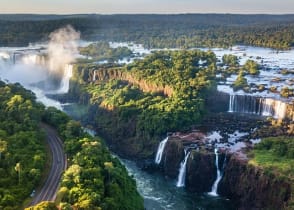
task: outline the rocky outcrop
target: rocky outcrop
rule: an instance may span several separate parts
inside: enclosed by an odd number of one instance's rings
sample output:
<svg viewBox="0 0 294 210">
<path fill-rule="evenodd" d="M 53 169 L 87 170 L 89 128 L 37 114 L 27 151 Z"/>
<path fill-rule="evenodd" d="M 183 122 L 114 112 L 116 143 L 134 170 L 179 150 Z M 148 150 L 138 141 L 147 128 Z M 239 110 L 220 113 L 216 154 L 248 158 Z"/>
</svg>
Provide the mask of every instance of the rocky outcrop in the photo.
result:
<svg viewBox="0 0 294 210">
<path fill-rule="evenodd" d="M 282 179 L 278 179 L 274 174 L 267 173 L 261 169 L 254 166 L 248 164 L 247 161 L 241 160 L 234 156 L 232 156 L 227 163 L 225 168 L 223 177 L 219 185 L 219 193 L 224 196 L 229 198 L 233 201 L 235 201 L 240 210 L 255 209 L 270 209 L 274 210 L 279 209 L 283 209 L 287 206 L 287 202 L 291 196 L 291 185 L 287 181 Z"/>
<path fill-rule="evenodd" d="M 167 141 L 163 155 L 163 166 L 164 174 L 172 178 L 176 178 L 178 176 L 180 164 L 184 157 L 184 147 L 181 141 L 175 138 L 169 137 L 169 140 Z"/>
<path fill-rule="evenodd" d="M 187 163 L 186 187 L 189 191 L 196 192 L 207 192 L 211 191 L 211 188 L 216 178 L 216 176 L 215 155 L 211 152 L 203 151 L 199 151 L 193 150 L 191 153 Z"/>
<path fill-rule="evenodd" d="M 247 159 L 243 159 L 236 155 L 232 154 L 226 155 L 224 151 L 220 151 L 219 158 L 219 166 L 223 175 L 223 176 L 218 186 L 218 194 L 228 198 L 234 202 L 238 209 L 243 210 L 267 209 L 269 210 L 284 209 L 287 207 L 287 203 L 291 198 L 291 183 L 285 179 L 280 178 L 272 173 L 264 171 L 260 168 L 249 164 Z M 186 179 L 185 183 L 186 189 L 191 192 L 206 193 L 211 191 L 216 177 L 215 155 L 211 148 L 197 147 L 189 149 L 191 152 L 187 161 L 186 170 Z M 162 164 L 162 168 L 165 175 L 175 179 L 178 177 L 180 164 L 184 157 L 184 148 L 187 148 L 186 142 L 182 139 L 177 137 L 170 137 L 165 148 Z"/>
<path fill-rule="evenodd" d="M 286 115 L 289 120 L 294 121 L 294 100 L 293 102 L 288 104 L 286 110 Z"/>
<path fill-rule="evenodd" d="M 206 106 L 209 111 L 215 113 L 223 112 L 227 112 L 229 110 L 229 106 L 230 96 L 229 94 L 222 92 L 217 92 L 219 91 L 215 92 L 206 98 Z"/>
<path fill-rule="evenodd" d="M 186 183 L 185 185 L 187 189 L 193 192 L 209 192 L 214 181 L 216 177 L 215 156 L 212 151 L 202 150 L 191 148 L 190 147 L 189 151 L 191 151 L 190 155 L 187 161 L 186 172 Z M 170 137 L 166 144 L 163 156 L 162 167 L 165 175 L 175 179 L 178 178 L 179 171 L 180 165 L 183 160 L 185 156 L 184 151 L 184 146 L 186 143 L 184 140 L 177 137 Z"/>
<path fill-rule="evenodd" d="M 158 85 L 151 81 L 147 81 L 142 79 L 138 79 L 131 74 L 119 68 L 111 68 L 109 69 L 101 69 L 90 71 L 88 81 L 94 81 L 92 82 L 101 81 L 105 81 L 113 79 L 126 81 L 132 84 L 137 85 L 139 86 L 142 91 L 147 92 L 152 92 L 161 93 L 169 97 L 173 94 L 173 89 L 170 87 L 166 85 Z"/>
</svg>

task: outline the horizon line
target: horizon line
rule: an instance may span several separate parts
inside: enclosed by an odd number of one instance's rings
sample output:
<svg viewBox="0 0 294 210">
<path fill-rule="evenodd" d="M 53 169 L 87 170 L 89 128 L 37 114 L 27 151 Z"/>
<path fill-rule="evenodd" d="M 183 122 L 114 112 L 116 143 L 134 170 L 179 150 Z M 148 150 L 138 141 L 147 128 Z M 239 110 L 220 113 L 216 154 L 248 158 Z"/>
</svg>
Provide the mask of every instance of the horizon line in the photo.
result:
<svg viewBox="0 0 294 210">
<path fill-rule="evenodd" d="M 91 12 L 87 13 L 29 13 L 23 12 L 25 13 L 1 13 L 0 11 L 0 15 L 45 15 L 54 15 L 58 16 L 75 15 L 294 15 L 294 11 L 293 13 L 240 13 L 228 12 L 224 13 L 218 12 L 208 12 L 206 13 L 198 12 L 192 13 L 194 12 L 189 12 L 169 13 L 89 13 Z"/>
</svg>

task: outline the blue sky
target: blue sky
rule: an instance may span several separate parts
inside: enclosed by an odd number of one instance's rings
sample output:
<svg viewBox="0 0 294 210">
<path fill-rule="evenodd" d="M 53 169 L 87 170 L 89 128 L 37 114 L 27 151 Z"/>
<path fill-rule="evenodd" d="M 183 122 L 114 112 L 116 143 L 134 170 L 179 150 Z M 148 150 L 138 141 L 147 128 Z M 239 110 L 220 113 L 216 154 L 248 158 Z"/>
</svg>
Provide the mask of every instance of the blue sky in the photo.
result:
<svg viewBox="0 0 294 210">
<path fill-rule="evenodd" d="M 104 14 L 123 13 L 246 13 L 271 13 L 275 14 L 294 13 L 294 0 L 0 0 L 0 13 L 19 13 L 60 14 L 83 13 L 100 13 Z"/>
</svg>

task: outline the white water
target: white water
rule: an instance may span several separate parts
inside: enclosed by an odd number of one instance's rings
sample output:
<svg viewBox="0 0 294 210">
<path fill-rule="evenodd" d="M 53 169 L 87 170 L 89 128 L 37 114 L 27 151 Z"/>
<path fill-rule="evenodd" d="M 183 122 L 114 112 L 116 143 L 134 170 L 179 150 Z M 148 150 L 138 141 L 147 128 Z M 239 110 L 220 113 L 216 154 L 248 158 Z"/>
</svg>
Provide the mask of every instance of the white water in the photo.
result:
<svg viewBox="0 0 294 210">
<path fill-rule="evenodd" d="M 73 65 L 69 64 L 66 64 L 64 70 L 64 74 L 61 81 L 60 90 L 59 88 L 58 93 L 67 93 L 69 90 L 69 86 L 70 78 L 72 77 L 73 73 Z"/>
<path fill-rule="evenodd" d="M 230 95 L 229 109 L 229 112 L 234 112 L 234 107 L 235 95 Z"/>
<path fill-rule="evenodd" d="M 230 94 L 229 108 L 228 112 L 233 112 L 246 113 L 255 114 L 263 116 L 271 116 L 275 118 L 281 119 L 285 118 L 287 104 L 283 101 L 271 98 L 262 98 L 253 96 L 243 95 Z"/>
<path fill-rule="evenodd" d="M 212 187 L 211 192 L 208 193 L 209 195 L 214 196 L 218 196 L 217 191 L 218 185 L 222 177 L 221 172 L 219 167 L 218 154 L 218 150 L 219 149 L 215 148 L 215 154 L 216 158 L 215 163 L 217 170 L 217 177 Z"/>
<path fill-rule="evenodd" d="M 121 159 L 120 160 L 126 167 L 130 175 L 136 180 L 138 192 L 143 196 L 144 200 L 144 206 L 146 210 L 199 210 L 209 209 L 226 210 L 234 210 L 230 205 L 230 201 L 220 198 L 215 199 L 215 198 L 211 196 L 195 194 L 188 192 L 182 188 L 175 187 L 174 180 L 162 176 L 162 174 L 154 173 L 149 173 L 138 168 L 135 162 L 129 160 Z"/>
<path fill-rule="evenodd" d="M 96 79 L 96 71 L 94 69 L 93 74 L 92 82 L 93 80 L 93 83 Z"/>
<path fill-rule="evenodd" d="M 178 180 L 176 186 L 179 187 L 183 187 L 185 186 L 186 172 L 186 167 L 187 161 L 191 152 L 192 151 L 187 152 L 185 149 L 185 157 L 183 161 L 181 163 L 179 171 Z"/>
<path fill-rule="evenodd" d="M 60 102 L 49 98 L 43 93 L 45 92 L 40 89 L 32 87 L 26 87 L 25 85 L 25 88 L 29 89 L 36 95 L 37 99 L 37 101 L 38 101 L 42 103 L 46 106 L 49 107 L 49 106 L 54 107 L 59 110 L 63 110 L 62 105 Z"/>
<path fill-rule="evenodd" d="M 165 139 L 161 141 L 158 147 L 158 149 L 156 155 L 155 162 L 156 164 L 160 164 L 162 157 L 163 152 L 166 144 L 168 140 L 168 137 L 165 138 Z"/>
</svg>

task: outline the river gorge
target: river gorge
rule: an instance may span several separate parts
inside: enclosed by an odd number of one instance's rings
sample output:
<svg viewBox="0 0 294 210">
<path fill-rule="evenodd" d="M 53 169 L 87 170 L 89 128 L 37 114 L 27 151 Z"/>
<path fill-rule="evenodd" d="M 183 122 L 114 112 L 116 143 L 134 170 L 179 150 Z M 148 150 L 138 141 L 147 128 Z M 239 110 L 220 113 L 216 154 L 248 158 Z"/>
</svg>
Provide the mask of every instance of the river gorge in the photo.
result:
<svg viewBox="0 0 294 210">
<path fill-rule="evenodd" d="M 126 152 L 129 145 L 112 145 L 111 141 L 107 142 L 110 148 L 122 156 L 121 161 L 136 180 L 139 192 L 144 198 L 146 210 L 154 210 L 167 209 L 171 210 L 184 209 L 237 209 L 259 209 L 265 206 L 275 209 L 282 209 L 291 197 L 291 187 L 288 182 L 275 179 L 254 166 L 248 164 L 249 158 L 246 152 L 260 142 L 260 137 L 255 131 L 266 124 L 263 120 L 268 117 L 278 120 L 286 120 L 292 122 L 294 118 L 293 97 L 283 98 L 278 93 L 283 87 L 293 88 L 294 50 L 277 52 L 271 49 L 242 46 L 242 50 L 239 46 L 234 49 L 211 49 L 219 60 L 225 54 L 234 54 L 240 57 L 241 64 L 248 58 L 254 59 L 262 65 L 260 76 L 245 76 L 253 88 L 252 92 L 234 91 L 230 86 L 237 76 L 233 75 L 223 80 L 218 81 L 216 92 L 205 100 L 206 105 L 210 112 L 210 116 L 204 119 L 201 125 L 195 125 L 192 130 L 185 132 L 171 132 L 166 134 L 156 146 L 149 146 L 153 149 L 145 158 L 137 157 Z M 0 77 L 8 82 L 18 82 L 30 89 L 35 93 L 38 99 L 46 105 L 55 107 L 63 110 L 71 115 L 76 102 L 81 102 L 81 97 L 77 96 L 76 100 L 68 100 L 67 95 L 74 86 L 70 79 L 78 72 L 74 67 L 74 60 L 83 56 L 75 54 L 72 62 L 62 63 L 62 70 L 57 74 L 51 72 L 44 56 L 47 52 L 46 45 L 37 45 L 27 48 L 0 48 Z M 143 81 L 138 81 L 118 71 L 99 70 L 99 66 L 89 71 L 87 76 L 81 80 L 86 83 L 94 83 L 115 77 L 133 84 L 138 84 Z M 111 47 L 126 46 L 133 51 L 135 58 L 140 59 L 158 49 L 148 50 L 139 45 L 131 43 L 111 43 Z M 149 90 L 156 88 L 165 96 L 173 95 L 170 87 L 151 87 L 143 83 L 141 89 Z M 133 62 L 134 58 L 126 58 L 117 62 L 121 64 Z M 262 84 L 265 88 L 261 91 L 255 91 L 254 87 Z M 277 93 L 269 92 L 271 86 L 277 86 Z M 23 81 L 24 75 L 31 75 L 27 81 Z M 287 75 L 283 74 L 280 70 L 288 70 Z M 95 130 L 95 123 L 90 126 Z M 134 160 L 128 160 L 124 157 L 132 158 Z M 80 105 L 87 106 L 87 102 Z"/>
</svg>

